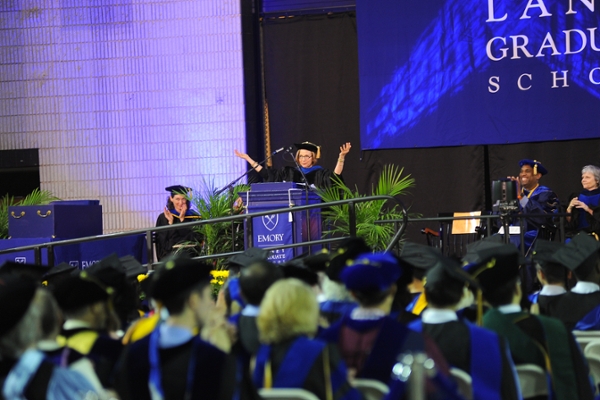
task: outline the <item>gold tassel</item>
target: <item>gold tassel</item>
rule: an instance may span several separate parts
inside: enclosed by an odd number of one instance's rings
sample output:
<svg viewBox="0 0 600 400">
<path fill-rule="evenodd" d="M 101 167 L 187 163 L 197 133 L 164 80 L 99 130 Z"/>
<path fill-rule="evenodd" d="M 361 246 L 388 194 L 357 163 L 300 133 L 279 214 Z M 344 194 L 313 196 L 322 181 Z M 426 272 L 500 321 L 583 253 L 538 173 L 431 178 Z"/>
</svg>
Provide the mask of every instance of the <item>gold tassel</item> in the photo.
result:
<svg viewBox="0 0 600 400">
<path fill-rule="evenodd" d="M 482 290 L 478 288 L 477 293 L 477 322 L 476 320 L 477 326 L 482 326 L 483 308 L 483 303 Z"/>
</svg>

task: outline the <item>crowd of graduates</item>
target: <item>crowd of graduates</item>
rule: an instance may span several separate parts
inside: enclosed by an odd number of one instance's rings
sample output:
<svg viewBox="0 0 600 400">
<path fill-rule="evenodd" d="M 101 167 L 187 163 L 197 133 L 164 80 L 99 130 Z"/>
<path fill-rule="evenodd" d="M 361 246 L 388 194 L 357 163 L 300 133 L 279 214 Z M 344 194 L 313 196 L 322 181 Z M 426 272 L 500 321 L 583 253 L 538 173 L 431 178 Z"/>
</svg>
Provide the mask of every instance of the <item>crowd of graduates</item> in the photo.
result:
<svg viewBox="0 0 600 400">
<path fill-rule="evenodd" d="M 64 264 L 51 268 L 9 263 L 0 267 L 0 359 L 1 399 L 259 399 L 261 390 L 276 388 L 299 388 L 313 393 L 320 399 L 363 399 L 353 382 L 359 379 L 375 380 L 389 386 L 388 400 L 408 398 L 411 376 L 400 376 L 401 356 L 423 354 L 431 361 L 424 389 L 427 399 L 463 399 L 450 369 L 460 369 L 471 377 L 473 399 L 521 399 L 522 394 L 515 366 L 534 363 L 548 374 L 548 397 L 554 399 L 593 399 L 596 392 L 587 362 L 571 331 L 600 330 L 600 243 L 583 233 L 566 244 L 537 240 L 531 260 L 524 260 L 515 246 L 492 239 L 472 243 L 462 261 L 444 257 L 436 248 L 405 242 L 400 254 L 373 252 L 361 238 L 346 238 L 333 250 L 300 257 L 282 265 L 268 262 L 269 251 L 251 248 L 228 259 L 229 277 L 215 300 L 211 283 L 211 263 L 174 255 L 149 272 L 132 258 L 111 256 L 82 271 Z M 520 279 L 536 274 L 540 291 L 524 293 Z"/>
</svg>

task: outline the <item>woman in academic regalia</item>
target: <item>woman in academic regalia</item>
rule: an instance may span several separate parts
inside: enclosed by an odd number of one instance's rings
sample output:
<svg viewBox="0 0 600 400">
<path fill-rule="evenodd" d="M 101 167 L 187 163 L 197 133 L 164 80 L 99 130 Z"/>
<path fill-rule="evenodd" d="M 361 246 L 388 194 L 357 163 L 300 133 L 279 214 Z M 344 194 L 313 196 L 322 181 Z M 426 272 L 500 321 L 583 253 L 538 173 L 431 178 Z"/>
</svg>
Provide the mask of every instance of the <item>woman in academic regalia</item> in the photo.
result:
<svg viewBox="0 0 600 400">
<path fill-rule="evenodd" d="M 289 278 L 275 282 L 267 291 L 261 304 L 257 322 L 260 339 L 264 344 L 257 353 L 253 377 L 256 388 L 300 388 L 311 392 L 321 399 L 361 399 L 360 394 L 348 382 L 346 368 L 338 353 L 336 346 L 317 339 L 312 338 L 318 330 L 319 310 L 316 296 L 309 286 L 297 279 Z"/>
<path fill-rule="evenodd" d="M 198 220 L 200 217 L 197 212 L 190 209 L 190 202 L 187 195 L 192 189 L 180 185 L 176 185 L 165 188 L 170 194 L 163 212 L 157 217 L 156 227 L 166 226 L 170 225 Z M 175 229 L 156 232 L 156 254 L 159 261 L 176 250 L 173 246 L 185 242 L 198 240 L 194 231 L 190 228 Z"/>
<path fill-rule="evenodd" d="M 331 187 L 332 183 L 332 178 L 335 176 L 341 177 L 344 165 L 345 157 L 350 150 L 351 146 L 349 142 L 340 146 L 340 152 L 337 162 L 333 171 L 316 165 L 321 155 L 321 147 L 311 142 L 295 143 L 294 145 L 297 150 L 295 156 L 299 169 L 295 166 L 286 166 L 280 169 L 264 168 L 247 154 L 239 152 L 235 149 L 235 155 L 247 161 L 252 167 L 262 178 L 266 182 L 291 182 L 304 183 L 304 175 L 308 184 L 321 188 Z"/>
<path fill-rule="evenodd" d="M 581 170 L 582 176 L 581 182 L 583 189 L 580 194 L 576 196 L 572 195 L 566 211 L 572 214 L 570 217 L 566 217 L 568 236 L 572 237 L 576 234 L 581 231 L 592 234 L 600 235 L 600 208 L 598 207 L 600 203 L 600 168 L 592 165 L 587 165 Z"/>
</svg>

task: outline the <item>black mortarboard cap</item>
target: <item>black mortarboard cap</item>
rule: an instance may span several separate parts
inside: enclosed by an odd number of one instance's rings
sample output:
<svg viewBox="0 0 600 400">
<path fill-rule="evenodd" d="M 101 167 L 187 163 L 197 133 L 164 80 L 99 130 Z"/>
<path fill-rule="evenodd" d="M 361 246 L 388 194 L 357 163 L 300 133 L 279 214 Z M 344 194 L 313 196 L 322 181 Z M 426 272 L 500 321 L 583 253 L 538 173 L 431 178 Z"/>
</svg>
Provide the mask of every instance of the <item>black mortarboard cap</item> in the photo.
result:
<svg viewBox="0 0 600 400">
<path fill-rule="evenodd" d="M 50 269 L 50 267 L 33 264 L 15 263 L 17 262 L 7 261 L 0 268 L 0 274 L 9 274 L 27 277 L 41 283 L 43 277 Z"/>
<path fill-rule="evenodd" d="M 90 275 L 98 279 L 103 285 L 117 289 L 126 283 L 126 277 L 125 270 L 121 262 L 115 252 L 86 269 L 85 272 Z"/>
<path fill-rule="evenodd" d="M 314 254 L 304 254 L 300 256 L 293 259 L 301 262 L 305 267 L 314 272 L 319 272 L 326 271 L 329 265 L 331 254 L 327 249 L 323 249 L 318 252 Z"/>
<path fill-rule="evenodd" d="M 65 275 L 77 269 L 77 266 L 73 265 L 71 265 L 65 262 L 62 262 L 57 265 L 49 269 L 47 273 L 44 276 L 45 279 L 51 279 L 56 277 L 60 275 Z"/>
<path fill-rule="evenodd" d="M 134 256 L 128 255 L 129 256 L 120 257 L 119 259 L 125 271 L 126 277 L 129 278 L 137 277 L 139 275 L 146 274 L 148 271 L 147 267 L 143 266 Z"/>
<path fill-rule="evenodd" d="M 427 270 L 433 267 L 439 260 L 442 256 L 440 251 L 430 246 L 427 246 L 411 242 L 405 242 L 399 257 L 400 261 L 404 264 L 416 269 Z"/>
<path fill-rule="evenodd" d="M 104 285 L 96 278 L 88 274 L 87 271 L 82 271 L 79 275 L 67 277 L 51 289 L 61 309 L 67 312 L 74 311 L 86 306 L 107 300 L 112 290 Z"/>
<path fill-rule="evenodd" d="M 270 254 L 270 250 L 266 250 L 256 247 L 250 247 L 243 252 L 235 255 L 229 258 L 227 262 L 231 268 L 232 265 L 242 267 L 240 268 L 247 267 L 257 261 L 263 260 L 267 260 Z"/>
<path fill-rule="evenodd" d="M 367 253 L 357 257 L 341 273 L 341 277 L 342 281 L 348 290 L 360 292 L 373 291 L 381 291 L 385 290 L 397 282 L 402 273 L 401 269 L 396 258 L 390 253 Z"/>
<path fill-rule="evenodd" d="M 482 249 L 476 253 L 478 260 L 473 263 L 465 265 L 463 268 L 477 280 L 483 291 L 484 295 L 487 291 L 491 291 L 515 278 L 519 276 L 519 263 L 520 253 L 514 245 L 506 244 Z"/>
<path fill-rule="evenodd" d="M 547 262 L 558 263 L 554 257 L 554 254 L 565 246 L 563 243 L 555 241 L 550 241 L 539 239 L 535 243 L 533 252 L 532 256 L 532 260 L 542 266 Z"/>
<path fill-rule="evenodd" d="M 308 268 L 301 262 L 294 260 L 290 260 L 292 261 L 279 265 L 279 267 L 283 274 L 284 278 L 295 278 L 300 280 L 306 283 L 311 286 L 317 285 L 319 282 L 319 278 L 316 272 Z"/>
<path fill-rule="evenodd" d="M 600 246 L 600 242 L 597 241 L 592 237 L 586 234 L 578 234 L 562 248 L 554 253 L 553 257 L 558 263 L 562 264 L 575 273 L 578 279 L 588 276 L 592 271 L 598 262 Z"/>
<path fill-rule="evenodd" d="M 164 189 L 168 192 L 170 192 L 171 196 L 178 195 L 176 194 L 187 196 L 188 194 L 191 190 L 191 188 L 180 185 L 174 185 L 172 186 L 167 187 Z"/>
<path fill-rule="evenodd" d="M 530 165 L 533 169 L 533 173 L 535 174 L 539 173 L 542 175 L 546 175 L 548 172 L 546 168 L 542 165 L 540 161 L 528 159 L 523 159 L 519 161 L 519 166 L 522 167 L 525 165 Z"/>
<path fill-rule="evenodd" d="M 462 259 L 463 263 L 467 263 L 469 264 L 478 262 L 481 258 L 479 254 L 486 250 L 497 248 L 505 246 L 506 244 L 502 235 L 493 235 L 471 243 L 467 245 L 467 250 L 465 255 Z M 526 260 L 524 256 L 520 253 L 518 253 L 518 261 L 519 265 L 525 264 Z M 517 248 L 513 246 L 515 249 Z"/>
<path fill-rule="evenodd" d="M 312 152 L 315 153 L 317 159 L 321 158 L 320 150 L 320 146 L 317 145 L 313 143 L 307 141 L 305 142 L 299 143 L 295 143 L 294 145 L 297 149 L 298 150 L 304 149 Z"/>
<path fill-rule="evenodd" d="M 37 283 L 30 278 L 11 274 L 0 275 L 0 316 L 0 336 L 7 333 L 18 324 L 27 311 L 35 294 L 38 287 Z"/>
<path fill-rule="evenodd" d="M 151 297 L 161 301 L 168 300 L 204 281 L 208 281 L 212 280 L 211 270 L 212 266 L 207 263 L 183 257 L 180 257 L 169 260 L 160 267 L 154 274 L 151 287 Z"/>
<path fill-rule="evenodd" d="M 341 282 L 341 273 L 347 266 L 347 262 L 354 259 L 358 256 L 367 253 L 372 252 L 372 249 L 368 246 L 363 238 L 357 237 L 348 237 L 341 241 L 337 249 L 331 252 L 331 256 L 328 267 L 325 272 L 329 279 L 337 282 Z"/>
<path fill-rule="evenodd" d="M 440 256 L 435 262 L 433 266 L 427 271 L 425 282 L 425 286 L 442 285 L 446 284 L 449 281 L 453 281 L 461 285 L 467 286 L 473 289 L 480 288 L 477 280 L 461 267 L 459 262 L 447 257 Z"/>
</svg>

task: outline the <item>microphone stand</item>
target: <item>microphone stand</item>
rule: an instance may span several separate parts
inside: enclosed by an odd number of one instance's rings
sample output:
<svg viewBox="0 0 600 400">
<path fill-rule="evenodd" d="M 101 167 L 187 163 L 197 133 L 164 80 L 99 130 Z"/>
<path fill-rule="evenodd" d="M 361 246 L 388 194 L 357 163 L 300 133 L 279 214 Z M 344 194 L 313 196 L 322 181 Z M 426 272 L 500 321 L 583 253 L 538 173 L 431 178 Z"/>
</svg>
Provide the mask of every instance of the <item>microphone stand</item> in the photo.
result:
<svg viewBox="0 0 600 400">
<path fill-rule="evenodd" d="M 237 178 L 232 181 L 228 184 L 215 192 L 216 193 L 213 194 L 218 195 L 225 191 L 225 190 L 233 188 L 234 185 L 240 180 L 244 177 L 248 175 L 251 171 L 255 169 L 255 167 L 248 169 L 244 174 L 243 174 Z M 273 152 L 272 154 L 267 157 L 262 161 L 257 163 L 257 166 L 263 164 L 270 159 L 276 154 L 279 152 Z"/>
<path fill-rule="evenodd" d="M 292 158 L 297 169 L 300 173 L 304 181 L 305 189 L 305 205 L 309 205 L 309 184 L 305 174 L 302 170 L 296 159 L 288 148 L 287 153 L 292 155 Z M 306 210 L 307 232 L 307 241 L 311 242 L 311 225 L 310 210 Z M 311 254 L 311 246 L 308 246 L 308 253 Z"/>
</svg>

